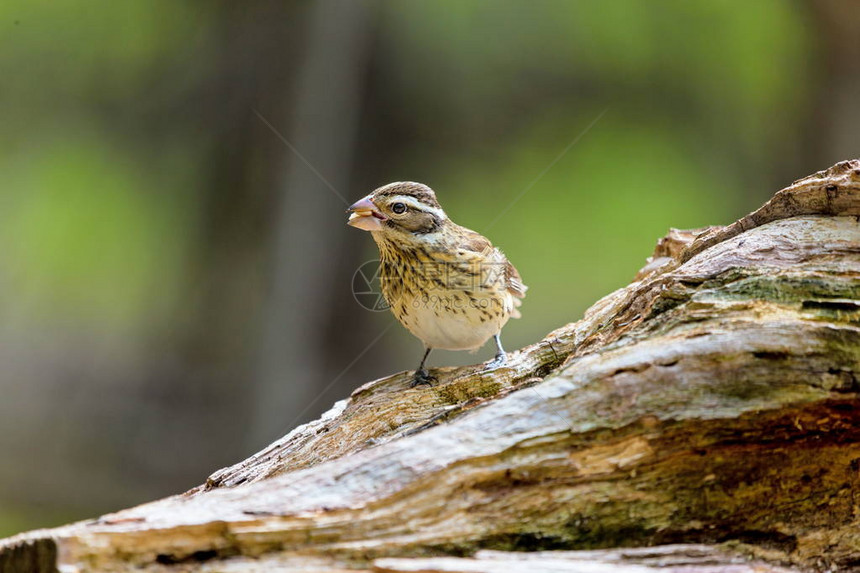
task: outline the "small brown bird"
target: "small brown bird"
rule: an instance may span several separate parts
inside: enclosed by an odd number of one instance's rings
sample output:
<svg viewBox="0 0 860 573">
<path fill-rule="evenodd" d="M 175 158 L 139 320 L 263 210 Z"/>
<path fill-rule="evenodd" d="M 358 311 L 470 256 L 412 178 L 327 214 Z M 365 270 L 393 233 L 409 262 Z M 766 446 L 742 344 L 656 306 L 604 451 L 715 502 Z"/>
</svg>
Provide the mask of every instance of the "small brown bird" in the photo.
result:
<svg viewBox="0 0 860 573">
<path fill-rule="evenodd" d="M 451 221 L 440 206 L 432 189 L 424 184 L 413 182 L 394 182 L 379 188 L 351 206 L 348 224 L 370 232 L 378 247 L 381 261 L 380 278 L 382 293 L 397 319 L 424 344 L 425 353 L 414 375 L 412 385 L 427 384 L 434 379 L 424 367 L 431 349 L 476 351 L 492 336 L 495 340 L 498 354 L 487 366 L 493 368 L 505 363 L 506 355 L 500 340 L 500 331 L 510 317 L 519 318 L 519 307 L 527 289 L 513 265 L 484 237 Z"/>
</svg>

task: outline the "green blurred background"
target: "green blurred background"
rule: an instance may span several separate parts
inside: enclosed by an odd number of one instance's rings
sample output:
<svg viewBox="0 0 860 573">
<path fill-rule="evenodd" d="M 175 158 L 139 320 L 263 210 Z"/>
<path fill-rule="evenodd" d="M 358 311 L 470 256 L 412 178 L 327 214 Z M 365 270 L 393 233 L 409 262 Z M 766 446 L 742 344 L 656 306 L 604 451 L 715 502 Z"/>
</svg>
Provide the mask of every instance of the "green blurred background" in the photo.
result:
<svg viewBox="0 0 860 573">
<path fill-rule="evenodd" d="M 219 467 L 238 461 L 320 412 L 367 380 L 414 367 L 422 347 L 386 313 L 369 312 L 356 303 L 350 290 L 354 271 L 376 255 L 370 236 L 345 226 L 345 204 L 392 180 L 428 182 L 456 222 L 486 234 L 507 253 L 531 288 L 520 321 L 511 321 L 503 336 L 510 350 L 535 341 L 549 330 L 578 318 L 592 302 L 629 282 L 667 228 L 731 223 L 795 179 L 860 153 L 860 4 L 850 0 L 730 0 L 346 1 L 3 0 L 0 11 L 0 535 L 95 515 L 191 488 Z M 439 352 L 431 358 L 433 366 L 483 360 L 493 355 L 489 346 L 476 355 Z"/>
</svg>

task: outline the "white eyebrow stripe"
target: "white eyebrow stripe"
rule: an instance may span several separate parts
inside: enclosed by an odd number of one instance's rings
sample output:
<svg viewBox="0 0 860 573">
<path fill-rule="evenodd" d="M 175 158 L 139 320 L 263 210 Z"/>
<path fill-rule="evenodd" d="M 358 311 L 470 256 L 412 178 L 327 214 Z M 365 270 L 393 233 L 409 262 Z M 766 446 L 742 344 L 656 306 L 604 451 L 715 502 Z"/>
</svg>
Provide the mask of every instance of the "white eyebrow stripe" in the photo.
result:
<svg viewBox="0 0 860 573">
<path fill-rule="evenodd" d="M 447 217 L 443 210 L 439 208 L 432 207 L 410 196 L 397 195 L 392 198 L 392 202 L 402 202 L 414 209 L 431 213 L 437 216 L 438 218 L 443 219 L 447 218 Z"/>
</svg>

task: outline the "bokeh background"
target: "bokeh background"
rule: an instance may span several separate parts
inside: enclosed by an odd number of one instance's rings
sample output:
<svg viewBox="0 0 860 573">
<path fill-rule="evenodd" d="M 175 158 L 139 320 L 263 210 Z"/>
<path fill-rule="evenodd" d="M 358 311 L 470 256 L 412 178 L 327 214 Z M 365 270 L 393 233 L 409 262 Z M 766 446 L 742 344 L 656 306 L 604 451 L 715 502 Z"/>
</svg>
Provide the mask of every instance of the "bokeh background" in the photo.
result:
<svg viewBox="0 0 860 573">
<path fill-rule="evenodd" d="M 0 535 L 92 516 L 190 488 L 217 468 L 238 461 L 319 413 L 366 381 L 415 366 L 422 348 L 389 314 L 362 309 L 351 293 L 354 271 L 376 255 L 370 236 L 345 226 L 345 206 L 380 185 L 397 179 L 428 182 L 456 222 L 485 233 L 510 256 L 531 288 L 520 321 L 511 321 L 503 336 L 510 350 L 535 341 L 549 330 L 576 319 L 595 300 L 629 282 L 666 229 L 730 223 L 795 179 L 860 153 L 860 5 L 852 0 L 638 0 L 252 1 L 98 0 L 3 0 L 0 14 Z M 489 346 L 476 355 L 439 352 L 430 360 L 435 365 L 484 360 L 494 353 Z"/>
</svg>

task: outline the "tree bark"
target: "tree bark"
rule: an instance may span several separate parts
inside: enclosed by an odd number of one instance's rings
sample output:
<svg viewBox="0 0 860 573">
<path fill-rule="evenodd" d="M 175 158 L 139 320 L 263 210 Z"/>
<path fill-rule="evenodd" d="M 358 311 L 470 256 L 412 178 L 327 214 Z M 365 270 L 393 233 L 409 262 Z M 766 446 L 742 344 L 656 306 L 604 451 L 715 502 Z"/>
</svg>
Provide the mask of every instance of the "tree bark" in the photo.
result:
<svg viewBox="0 0 860 573">
<path fill-rule="evenodd" d="M 19 535 L 0 543 L 0 571 L 357 571 L 679 571 L 692 572 L 741 571 L 856 570 L 860 564 L 860 412 L 857 408 L 860 355 L 860 160 L 846 161 L 792 184 L 755 212 L 726 227 L 669 232 L 634 282 L 597 302 L 582 319 L 551 332 L 542 341 L 513 353 L 507 366 L 489 372 L 478 366 L 438 369 L 436 386 L 409 388 L 409 372 L 367 383 L 315 421 L 300 427 L 249 459 L 213 474 L 205 484 L 185 493 L 81 523 Z"/>
</svg>

